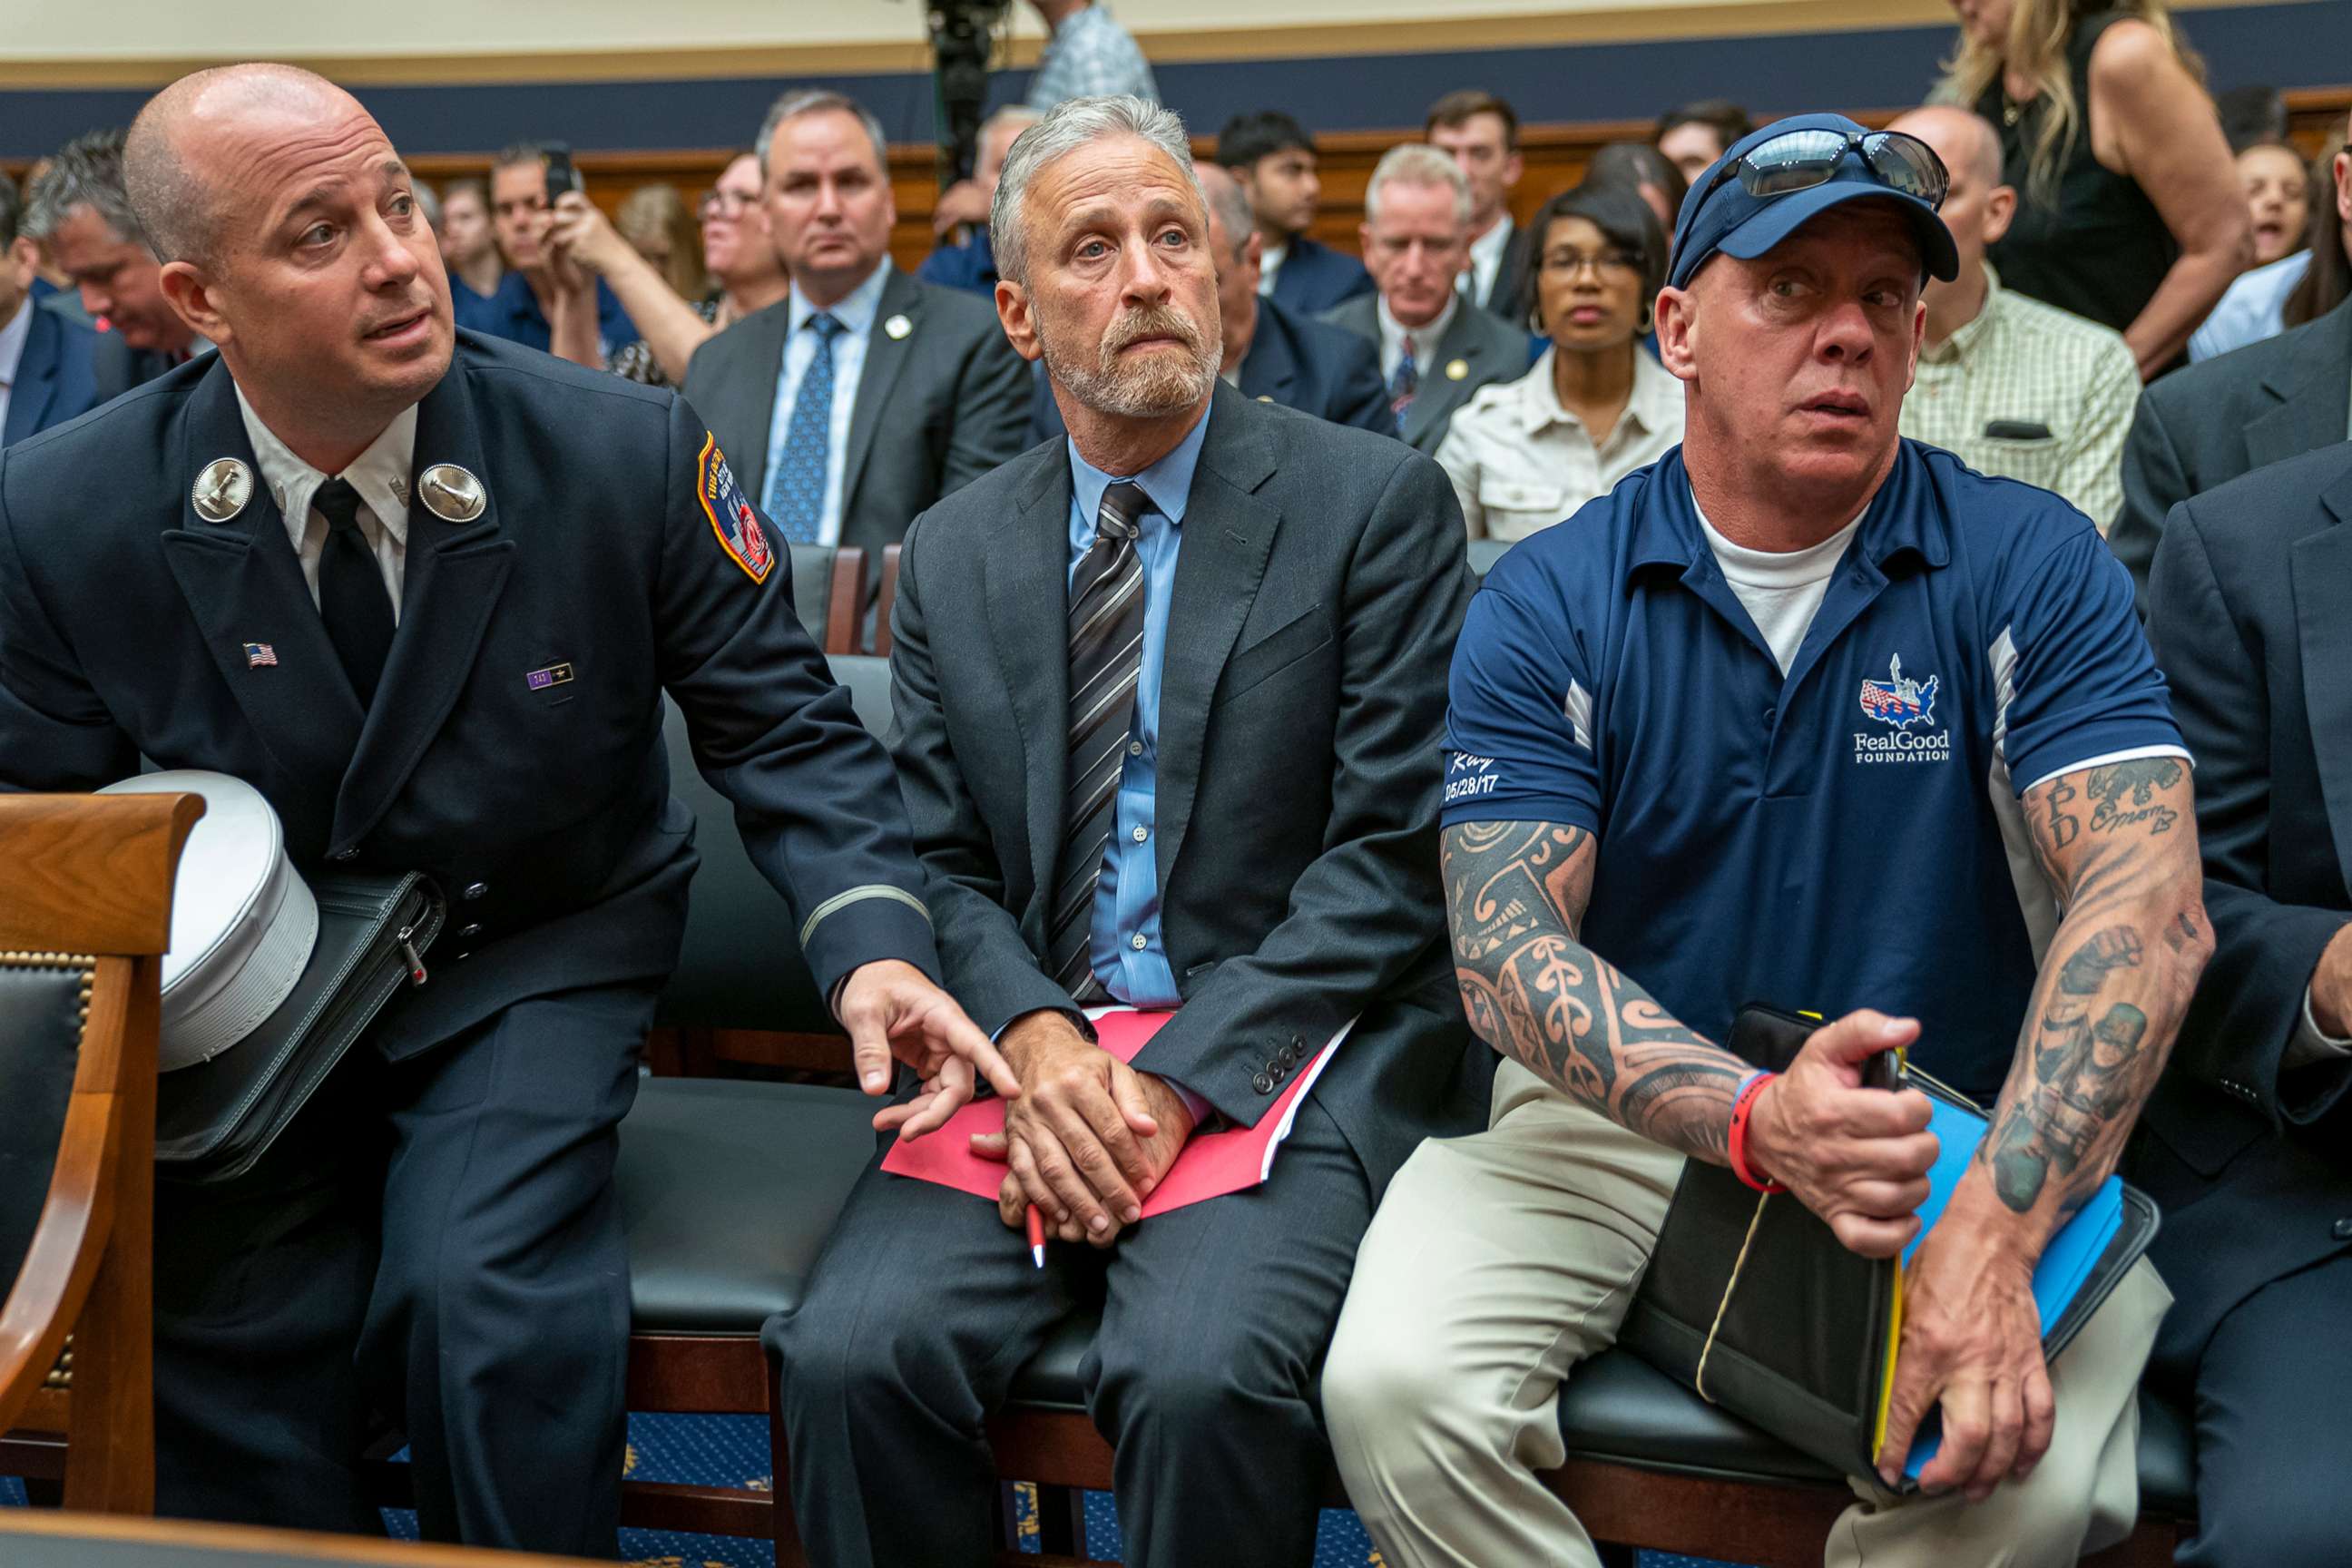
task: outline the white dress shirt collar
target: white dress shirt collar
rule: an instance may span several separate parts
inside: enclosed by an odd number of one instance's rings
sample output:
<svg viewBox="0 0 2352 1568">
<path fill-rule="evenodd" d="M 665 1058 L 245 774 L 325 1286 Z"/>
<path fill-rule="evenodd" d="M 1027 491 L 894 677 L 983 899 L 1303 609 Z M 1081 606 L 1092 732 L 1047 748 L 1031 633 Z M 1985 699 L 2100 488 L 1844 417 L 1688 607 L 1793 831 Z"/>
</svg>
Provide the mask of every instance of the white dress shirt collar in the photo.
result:
<svg viewBox="0 0 2352 1568">
<path fill-rule="evenodd" d="M 863 338 L 871 332 L 893 264 L 886 255 L 864 281 L 827 310 L 848 331 Z M 797 333 L 820 309 L 810 301 L 796 280 L 790 286 L 788 323 L 789 331 Z"/>
<path fill-rule="evenodd" d="M 1279 273 L 1289 254 L 1290 247 L 1286 243 L 1279 246 L 1263 247 L 1261 256 L 1261 274 L 1257 292 L 1262 296 L 1270 296 L 1274 291 Z"/>
<path fill-rule="evenodd" d="M 353 486 L 368 513 L 393 540 L 404 548 L 408 513 L 408 495 L 415 458 L 417 409 L 414 404 L 401 413 L 339 476 L 328 476 L 296 455 L 261 420 L 240 388 L 236 388 L 238 409 L 256 456 L 260 479 L 278 505 L 297 555 L 302 554 L 314 497 L 331 477 L 341 477 Z"/>
<path fill-rule="evenodd" d="M 1381 335 L 1383 380 L 1392 380 L 1402 358 L 1405 338 L 1410 335 L 1414 344 L 1417 374 L 1424 381 L 1429 375 L 1431 361 L 1462 304 L 1461 295 L 1452 292 L 1437 317 L 1421 327 L 1407 329 L 1391 314 L 1384 294 L 1379 300 L 1376 311 Z"/>
</svg>

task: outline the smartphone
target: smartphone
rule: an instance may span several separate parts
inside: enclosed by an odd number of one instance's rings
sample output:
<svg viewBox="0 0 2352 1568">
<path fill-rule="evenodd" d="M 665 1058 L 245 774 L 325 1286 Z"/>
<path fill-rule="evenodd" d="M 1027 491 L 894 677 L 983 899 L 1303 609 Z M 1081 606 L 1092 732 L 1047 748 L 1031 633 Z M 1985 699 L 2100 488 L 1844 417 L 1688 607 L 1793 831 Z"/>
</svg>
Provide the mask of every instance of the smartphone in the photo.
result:
<svg viewBox="0 0 2352 1568">
<path fill-rule="evenodd" d="M 548 206 L 552 209 L 561 195 L 583 188 L 568 144 L 562 142 L 543 143 L 545 162 L 545 197 Z"/>
</svg>

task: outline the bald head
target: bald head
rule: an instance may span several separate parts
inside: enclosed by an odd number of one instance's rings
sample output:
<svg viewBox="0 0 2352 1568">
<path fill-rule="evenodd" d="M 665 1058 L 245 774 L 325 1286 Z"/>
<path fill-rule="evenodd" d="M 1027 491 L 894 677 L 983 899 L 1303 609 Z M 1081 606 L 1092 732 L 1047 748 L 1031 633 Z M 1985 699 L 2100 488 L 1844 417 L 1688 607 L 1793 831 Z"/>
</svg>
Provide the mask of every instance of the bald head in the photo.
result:
<svg viewBox="0 0 2352 1568">
<path fill-rule="evenodd" d="M 279 140 L 306 127 L 318 128 L 369 117 L 351 95 L 313 72 L 278 63 L 249 63 L 200 70 L 173 82 L 149 100 L 132 124 L 124 148 L 124 173 L 129 202 L 159 260 L 208 264 L 215 259 L 226 184 L 225 177 L 246 164 L 258 142 Z"/>
<path fill-rule="evenodd" d="M 1998 133 L 1988 121 L 1973 111 L 1951 106 L 1937 105 L 1913 110 L 1892 121 L 1886 129 L 1909 134 L 1930 145 L 1956 180 L 1965 180 L 1982 191 L 2001 184 L 2002 158 Z"/>
<path fill-rule="evenodd" d="M 1239 259 L 1250 235 L 1255 231 L 1255 221 L 1247 194 L 1230 173 L 1212 162 L 1195 162 L 1194 172 L 1211 219 L 1222 230 L 1214 237 L 1220 252 L 1217 259 L 1221 268 L 1231 261 Z"/>
</svg>

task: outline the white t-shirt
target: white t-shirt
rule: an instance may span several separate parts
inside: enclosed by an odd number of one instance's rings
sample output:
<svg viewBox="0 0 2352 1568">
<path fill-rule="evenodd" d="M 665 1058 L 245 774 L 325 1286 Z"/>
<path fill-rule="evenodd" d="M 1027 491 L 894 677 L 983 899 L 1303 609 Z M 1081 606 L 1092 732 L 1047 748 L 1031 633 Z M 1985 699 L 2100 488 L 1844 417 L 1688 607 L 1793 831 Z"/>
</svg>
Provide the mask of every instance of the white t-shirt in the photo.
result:
<svg viewBox="0 0 2352 1568">
<path fill-rule="evenodd" d="M 1785 677 L 1826 594 L 1826 589 L 1863 518 L 1859 514 L 1840 531 L 1812 547 L 1788 552 L 1757 551 L 1734 543 L 1714 528 L 1694 499 L 1692 503 L 1707 542 L 1729 585 L 1764 637 Z"/>
</svg>

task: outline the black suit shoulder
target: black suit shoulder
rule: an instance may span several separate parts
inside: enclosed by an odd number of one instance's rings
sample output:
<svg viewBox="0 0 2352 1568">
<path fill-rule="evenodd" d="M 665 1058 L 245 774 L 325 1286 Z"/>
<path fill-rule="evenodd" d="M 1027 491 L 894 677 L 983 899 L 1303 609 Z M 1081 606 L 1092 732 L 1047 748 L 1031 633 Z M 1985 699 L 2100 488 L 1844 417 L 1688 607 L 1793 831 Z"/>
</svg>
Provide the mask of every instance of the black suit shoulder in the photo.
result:
<svg viewBox="0 0 2352 1568">
<path fill-rule="evenodd" d="M 2161 411 L 2167 423 L 2213 422 L 2225 407 L 2234 411 L 2238 402 L 2294 368 L 2312 349 L 2326 347 L 2336 337 L 2352 338 L 2352 316 L 2341 306 L 2305 324 L 2164 375 L 2149 384 L 2143 394 L 2145 403 Z"/>
<path fill-rule="evenodd" d="M 2282 460 L 2231 479 L 2180 503 L 2210 542 L 2207 552 L 2215 572 L 2227 587 L 2232 581 L 2285 580 L 2293 544 L 2324 528 L 2337 525 L 2319 498 L 2352 476 L 2352 441 Z"/>
</svg>

